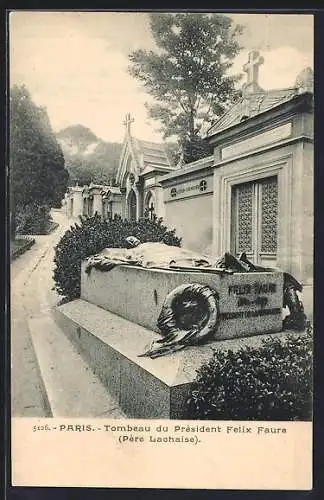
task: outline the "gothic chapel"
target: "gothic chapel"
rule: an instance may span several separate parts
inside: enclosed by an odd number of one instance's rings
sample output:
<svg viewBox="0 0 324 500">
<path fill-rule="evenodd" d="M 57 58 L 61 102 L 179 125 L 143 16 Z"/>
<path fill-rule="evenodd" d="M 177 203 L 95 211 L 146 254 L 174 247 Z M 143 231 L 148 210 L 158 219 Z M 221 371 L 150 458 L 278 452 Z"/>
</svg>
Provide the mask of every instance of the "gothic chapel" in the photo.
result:
<svg viewBox="0 0 324 500">
<path fill-rule="evenodd" d="M 176 170 L 171 164 L 163 144 L 154 143 L 137 139 L 131 135 L 131 123 L 134 121 L 128 113 L 124 123 L 126 130 L 125 137 L 118 170 L 116 180 L 121 192 L 123 199 L 121 212 L 124 217 L 131 219 L 137 219 L 145 214 L 151 216 L 155 213 L 162 217 L 164 212 L 163 207 L 163 191 L 157 179 L 165 174 Z"/>
<path fill-rule="evenodd" d="M 131 133 L 132 118 L 128 114 L 124 123 L 126 130 L 117 176 L 117 187 L 101 186 L 71 187 L 66 196 L 67 211 L 69 216 L 76 217 L 82 213 L 93 213 L 97 211 L 107 218 L 117 213 L 130 219 L 156 214 L 163 217 L 168 227 L 176 229 L 184 247 L 218 256 L 227 251 L 237 254 L 244 250 L 255 263 L 271 267 L 279 267 L 295 276 L 304 286 L 303 299 L 307 313 L 312 313 L 313 262 L 313 71 L 308 67 L 296 77 L 295 85 L 289 88 L 263 90 L 259 84 L 259 69 L 265 61 L 257 51 L 252 51 L 243 69 L 247 74 L 247 80 L 242 89 L 242 98 L 231 107 L 209 130 L 205 138 L 214 148 L 214 154 L 180 168 L 172 165 L 163 145 L 135 139 Z"/>
</svg>

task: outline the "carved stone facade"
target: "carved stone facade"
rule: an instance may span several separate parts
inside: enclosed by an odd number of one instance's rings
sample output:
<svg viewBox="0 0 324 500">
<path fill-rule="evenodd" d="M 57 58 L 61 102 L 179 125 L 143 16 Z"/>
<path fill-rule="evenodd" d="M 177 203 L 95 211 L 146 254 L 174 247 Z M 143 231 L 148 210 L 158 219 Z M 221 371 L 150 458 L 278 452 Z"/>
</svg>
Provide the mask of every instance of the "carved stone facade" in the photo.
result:
<svg viewBox="0 0 324 500">
<path fill-rule="evenodd" d="M 137 218 L 145 214 L 150 217 L 154 213 L 162 217 L 170 228 L 175 228 L 185 247 L 218 256 L 227 251 L 237 254 L 244 250 L 257 263 L 267 266 L 278 266 L 296 276 L 310 293 L 306 305 L 308 311 L 312 309 L 313 255 L 313 114 L 312 72 L 308 67 L 297 78 L 293 88 L 265 91 L 258 85 L 258 70 L 264 59 L 254 51 L 244 69 L 248 74 L 247 84 L 243 88 L 242 98 L 227 111 L 209 130 L 206 139 L 214 148 L 214 155 L 179 168 L 172 166 L 162 145 L 138 140 L 131 135 L 130 125 L 132 121 L 129 115 L 126 119 L 126 133 L 117 176 L 118 188 L 95 186 L 73 188 L 73 208 L 70 199 L 67 204 L 69 213 L 78 214 L 82 206 L 82 197 L 90 197 L 90 214 L 96 209 L 104 215 L 118 213 L 127 218 Z M 100 209 L 99 197 L 108 201 L 109 210 Z"/>
<path fill-rule="evenodd" d="M 187 166 L 160 179 L 165 195 L 165 219 L 168 226 L 176 228 L 178 235 L 182 237 L 184 246 L 218 256 L 228 251 L 238 254 L 244 250 L 257 263 L 269 267 L 277 266 L 294 275 L 303 283 L 306 312 L 312 312 L 313 256 L 313 97 L 311 90 L 311 71 L 308 67 L 297 79 L 297 84 L 294 88 L 264 91 L 253 78 L 257 78 L 257 71 L 251 71 L 241 99 L 209 129 L 206 139 L 215 148 L 213 157 Z M 259 68 L 262 59 L 255 53 L 250 58 L 247 71 L 254 60 Z M 198 188 L 202 181 L 207 189 L 202 193 Z"/>
<path fill-rule="evenodd" d="M 137 139 L 131 134 L 131 124 L 133 120 L 128 113 L 124 123 L 126 127 L 126 132 L 118 169 L 116 179 L 117 186 L 90 185 L 81 187 L 77 186 L 69 188 L 66 198 L 67 212 L 69 216 L 75 218 L 81 215 L 92 215 L 96 212 L 106 217 L 113 217 L 116 213 L 127 219 L 137 219 L 145 215 L 152 218 L 154 213 L 159 217 L 163 217 L 164 213 L 163 191 L 158 178 L 176 169 L 170 160 L 163 144 L 154 143 Z M 83 205 L 80 199 L 83 198 Z"/>
</svg>

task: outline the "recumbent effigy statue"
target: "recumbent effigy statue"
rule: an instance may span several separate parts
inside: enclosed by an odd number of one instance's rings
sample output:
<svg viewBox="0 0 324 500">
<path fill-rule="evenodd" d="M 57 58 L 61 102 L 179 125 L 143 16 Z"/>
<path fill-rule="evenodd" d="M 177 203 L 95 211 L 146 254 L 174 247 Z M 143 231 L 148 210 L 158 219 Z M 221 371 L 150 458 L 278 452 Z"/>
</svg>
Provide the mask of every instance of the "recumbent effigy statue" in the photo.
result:
<svg viewBox="0 0 324 500">
<path fill-rule="evenodd" d="M 218 293 L 212 287 L 194 282 L 179 285 L 167 295 L 162 306 L 157 322 L 161 338 L 153 342 L 141 356 L 147 356 L 154 358 L 181 350 L 190 345 L 198 345 L 208 340 L 217 330 L 220 319 Z M 269 268 L 256 265 L 247 259 L 246 254 L 242 253 L 239 257 L 226 253 L 218 259 L 189 250 L 160 243 L 151 242 L 142 244 L 135 236 L 129 236 L 125 242 L 125 248 L 106 248 L 101 253 L 89 258 L 87 262 L 86 273 L 90 273 L 92 268 L 108 271 L 119 265 L 130 265 L 153 269 L 210 273 L 220 274 L 273 272 L 279 269 Z M 283 329 L 289 329 L 301 331 L 305 329 L 306 319 L 302 303 L 298 295 L 302 290 L 302 285 L 292 276 L 284 271 L 283 288 L 282 293 L 283 299 L 282 308 L 288 307 L 289 315 L 283 320 Z M 261 307 L 263 306 L 261 297 L 259 297 Z"/>
</svg>

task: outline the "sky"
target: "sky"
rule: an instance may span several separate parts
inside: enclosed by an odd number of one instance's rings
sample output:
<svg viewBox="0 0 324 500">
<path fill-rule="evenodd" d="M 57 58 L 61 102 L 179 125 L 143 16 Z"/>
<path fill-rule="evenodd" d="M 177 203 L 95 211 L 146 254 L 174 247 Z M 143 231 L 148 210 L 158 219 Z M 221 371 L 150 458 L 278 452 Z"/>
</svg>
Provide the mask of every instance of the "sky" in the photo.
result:
<svg viewBox="0 0 324 500">
<path fill-rule="evenodd" d="M 141 86 L 127 71 L 129 53 L 140 48 L 154 51 L 155 46 L 151 35 L 147 13 L 111 12 L 66 12 L 16 11 L 10 13 L 9 26 L 10 86 L 14 84 L 26 84 L 35 103 L 46 107 L 53 128 L 56 132 L 70 125 L 80 124 L 89 128 L 100 138 L 110 141 L 122 142 L 125 131 L 123 124 L 126 113 L 130 112 L 135 119 L 131 130 L 137 138 L 160 142 L 161 136 L 156 130 L 159 124 L 148 120 L 144 103 L 150 99 Z M 301 14 L 290 15 L 278 14 L 240 14 L 235 12 L 228 14 L 236 24 L 241 24 L 246 27 L 238 42 L 244 47 L 235 60 L 232 73 L 241 73 L 243 64 L 247 61 L 249 50 L 259 50 L 264 58 L 264 63 L 260 68 L 259 84 L 265 89 L 290 87 L 294 85 L 297 74 L 307 66 L 313 67 L 313 16 Z"/>
</svg>

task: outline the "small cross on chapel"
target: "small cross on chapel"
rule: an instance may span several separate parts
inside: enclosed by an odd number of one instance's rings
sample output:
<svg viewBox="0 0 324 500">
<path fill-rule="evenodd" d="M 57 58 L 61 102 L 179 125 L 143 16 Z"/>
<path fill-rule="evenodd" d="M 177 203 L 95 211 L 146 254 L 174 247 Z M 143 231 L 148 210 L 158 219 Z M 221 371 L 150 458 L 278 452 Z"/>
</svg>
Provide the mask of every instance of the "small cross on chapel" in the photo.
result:
<svg viewBox="0 0 324 500">
<path fill-rule="evenodd" d="M 264 63 L 264 58 L 260 55 L 258 51 L 251 51 L 249 54 L 249 58 L 247 63 L 245 63 L 243 67 L 243 71 L 247 73 L 247 81 L 243 88 L 244 93 L 251 93 L 260 91 L 264 90 L 258 85 L 259 73 L 259 66 Z"/>
<path fill-rule="evenodd" d="M 126 129 L 126 133 L 129 134 L 130 134 L 131 124 L 135 121 L 133 117 L 132 117 L 130 113 L 127 113 L 124 120 L 123 125 L 124 125 Z"/>
</svg>

